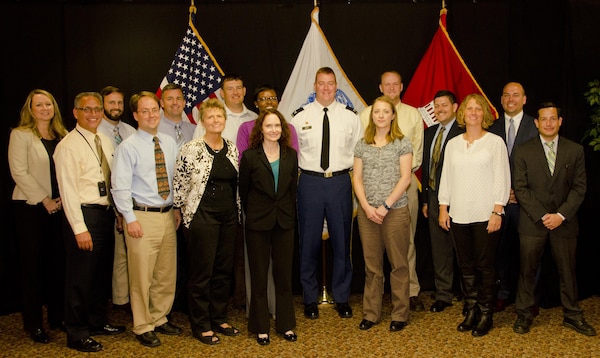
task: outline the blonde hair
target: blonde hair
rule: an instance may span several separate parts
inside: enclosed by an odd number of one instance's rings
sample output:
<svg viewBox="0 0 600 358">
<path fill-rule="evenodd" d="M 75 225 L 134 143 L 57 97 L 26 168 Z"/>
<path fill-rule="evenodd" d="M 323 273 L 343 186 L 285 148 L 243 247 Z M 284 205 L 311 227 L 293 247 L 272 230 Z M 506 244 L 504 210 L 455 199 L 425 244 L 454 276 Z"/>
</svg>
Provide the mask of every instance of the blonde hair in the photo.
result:
<svg viewBox="0 0 600 358">
<path fill-rule="evenodd" d="M 483 113 L 482 129 L 488 129 L 494 122 L 494 117 L 491 112 L 490 108 L 486 100 L 482 95 L 476 94 L 468 94 L 464 99 L 460 105 L 457 114 L 456 121 L 460 128 L 465 128 L 466 124 L 465 119 L 465 110 L 468 103 L 472 98 L 478 105 L 482 107 Z"/>
<path fill-rule="evenodd" d="M 385 96 L 380 96 L 374 100 L 371 109 L 369 116 L 369 122 L 367 127 L 365 130 L 364 139 L 367 144 L 375 144 L 374 136 L 375 136 L 376 129 L 375 125 L 373 121 L 373 109 L 376 102 L 384 102 L 388 104 L 392 110 L 394 117 L 391 122 L 390 129 L 386 136 L 386 140 L 389 142 L 393 142 L 396 139 L 402 139 L 404 136 L 399 127 L 397 123 L 397 111 L 395 106 L 393 102 L 389 97 Z"/>
<path fill-rule="evenodd" d="M 52 94 L 45 90 L 41 89 L 34 89 L 29 94 L 20 112 L 20 120 L 17 129 L 29 129 L 41 139 L 41 135 L 38 130 L 37 125 L 37 121 L 31 109 L 33 97 L 38 94 L 44 95 L 49 98 L 53 105 L 54 110 L 54 114 L 50 122 L 49 128 L 49 133 L 54 137 L 60 140 L 68 133 L 63 123 L 58 105 Z"/>
</svg>

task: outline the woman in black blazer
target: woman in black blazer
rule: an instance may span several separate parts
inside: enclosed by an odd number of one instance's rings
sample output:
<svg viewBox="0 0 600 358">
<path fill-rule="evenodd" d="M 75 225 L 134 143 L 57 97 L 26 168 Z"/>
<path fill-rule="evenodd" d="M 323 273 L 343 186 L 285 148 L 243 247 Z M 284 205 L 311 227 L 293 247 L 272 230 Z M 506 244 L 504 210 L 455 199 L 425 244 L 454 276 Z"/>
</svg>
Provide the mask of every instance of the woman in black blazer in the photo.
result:
<svg viewBox="0 0 600 358">
<path fill-rule="evenodd" d="M 267 300 L 267 273 L 270 256 L 273 262 L 273 272 L 276 294 L 276 331 L 282 334 L 287 341 L 296 341 L 297 337 L 293 330 L 296 325 L 291 284 L 295 222 L 296 216 L 296 199 L 298 168 L 296 151 L 290 147 L 290 132 L 286 121 L 281 113 L 273 109 L 267 109 L 259 115 L 251 134 L 249 147 L 243 154 L 240 165 L 239 187 L 242 206 L 245 212 L 245 238 L 247 247 L 251 280 L 251 294 L 248 330 L 257 333 L 257 342 L 262 345 L 269 344 L 270 319 Z"/>
</svg>

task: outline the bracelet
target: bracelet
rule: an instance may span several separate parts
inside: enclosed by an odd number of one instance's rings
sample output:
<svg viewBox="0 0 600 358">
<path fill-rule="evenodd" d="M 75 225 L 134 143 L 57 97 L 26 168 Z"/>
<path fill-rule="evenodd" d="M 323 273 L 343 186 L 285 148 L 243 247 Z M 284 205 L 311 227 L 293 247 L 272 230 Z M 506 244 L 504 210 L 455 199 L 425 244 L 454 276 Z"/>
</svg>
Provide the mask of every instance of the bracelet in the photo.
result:
<svg viewBox="0 0 600 358">
<path fill-rule="evenodd" d="M 501 217 L 505 215 L 504 214 L 500 212 L 492 211 L 492 214 L 494 214 Z"/>
<path fill-rule="evenodd" d="M 382 204 L 385 209 L 389 211 L 390 210 L 392 209 L 387 205 L 388 204 L 384 201 Z"/>
</svg>

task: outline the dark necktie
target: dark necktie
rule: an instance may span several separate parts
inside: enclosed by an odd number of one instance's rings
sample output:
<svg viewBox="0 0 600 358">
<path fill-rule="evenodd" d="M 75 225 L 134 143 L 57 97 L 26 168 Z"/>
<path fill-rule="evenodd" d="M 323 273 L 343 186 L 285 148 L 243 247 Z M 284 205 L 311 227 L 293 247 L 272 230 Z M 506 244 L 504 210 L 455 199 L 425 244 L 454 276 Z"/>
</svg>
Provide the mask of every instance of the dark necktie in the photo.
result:
<svg viewBox="0 0 600 358">
<path fill-rule="evenodd" d="M 155 154 L 155 159 L 156 175 L 158 188 L 158 192 L 162 198 L 166 200 L 170 193 L 170 189 L 168 179 L 168 175 L 166 169 L 164 154 L 159 144 L 159 138 L 155 136 L 153 140 L 155 144 L 154 150 Z"/>
<path fill-rule="evenodd" d="M 512 152 L 513 146 L 514 146 L 515 136 L 515 131 L 514 120 L 515 119 L 511 118 L 509 120 L 510 124 L 508 129 L 507 140 L 507 145 L 509 156 Z"/>
<path fill-rule="evenodd" d="M 327 114 L 328 108 L 324 108 L 323 127 L 322 145 L 321 152 L 321 167 L 325 172 L 329 167 L 329 159 L 330 137 L 330 129 L 328 116 Z"/>
<path fill-rule="evenodd" d="M 111 205 L 113 204 L 112 197 L 110 189 L 111 189 L 111 175 L 110 168 L 107 161 L 106 157 L 103 151 L 100 137 L 97 134 L 95 137 L 95 143 L 98 155 L 101 165 L 103 175 L 106 186 L 108 200 Z"/>
<path fill-rule="evenodd" d="M 435 142 L 432 154 L 430 170 L 429 177 L 429 186 L 434 190 L 436 190 L 437 183 L 436 182 L 436 174 L 439 163 L 441 152 L 441 147 L 443 136 L 445 129 L 443 125 L 439 131 Z"/>
</svg>

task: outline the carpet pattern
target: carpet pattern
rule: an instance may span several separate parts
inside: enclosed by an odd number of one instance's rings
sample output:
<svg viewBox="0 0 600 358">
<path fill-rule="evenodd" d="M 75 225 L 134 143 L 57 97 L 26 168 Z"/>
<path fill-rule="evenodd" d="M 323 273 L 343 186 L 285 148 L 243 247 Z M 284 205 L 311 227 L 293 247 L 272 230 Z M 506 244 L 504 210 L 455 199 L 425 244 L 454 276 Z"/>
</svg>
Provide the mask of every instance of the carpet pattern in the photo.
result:
<svg viewBox="0 0 600 358">
<path fill-rule="evenodd" d="M 94 357 L 317 357 L 387 357 L 398 355 L 405 357 L 600 357 L 600 336 L 588 337 L 562 326 L 562 308 L 540 309 L 540 315 L 534 321 L 530 333 L 523 335 L 516 334 L 511 330 L 515 319 L 514 305 L 508 306 L 506 311 L 494 314 L 494 327 L 486 337 L 475 338 L 468 333 L 457 332 L 456 327 L 462 320 L 462 302 L 456 302 L 442 313 L 433 313 L 428 310 L 432 302 L 428 291 L 420 295 L 426 306 L 426 312 L 411 312 L 407 328 L 399 332 L 389 332 L 390 316 L 391 309 L 389 295 L 384 295 L 384 320 L 367 331 L 358 330 L 358 325 L 362 318 L 362 295 L 352 295 L 350 302 L 355 317 L 341 320 L 331 304 L 319 305 L 320 319 L 310 320 L 304 317 L 301 297 L 295 297 L 298 341 L 289 343 L 276 334 L 272 325 L 270 346 L 259 346 L 256 342 L 255 335 L 247 332 L 247 321 L 244 311 L 230 309 L 230 323 L 241 330 L 242 334 L 236 338 L 220 335 L 221 344 L 214 346 L 204 345 L 192 337 L 187 315 L 177 312 L 172 313 L 172 322 L 185 330 L 181 336 L 167 336 L 158 334 L 163 344 L 155 349 L 140 345 L 132 332 L 131 318 L 126 312 L 116 311 L 110 313 L 110 323 L 127 326 L 127 332 L 117 336 L 99 336 L 95 339 L 104 345 L 104 349 L 97 353 L 81 353 L 66 347 L 66 335 L 62 331 L 46 329 L 52 341 L 48 344 L 34 343 L 23 329 L 20 312 L 0 317 L 0 357 L 25 358 L 42 357 L 46 358 L 87 356 Z M 600 332 L 600 295 L 584 299 L 581 303 L 587 321 Z"/>
</svg>

